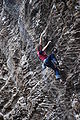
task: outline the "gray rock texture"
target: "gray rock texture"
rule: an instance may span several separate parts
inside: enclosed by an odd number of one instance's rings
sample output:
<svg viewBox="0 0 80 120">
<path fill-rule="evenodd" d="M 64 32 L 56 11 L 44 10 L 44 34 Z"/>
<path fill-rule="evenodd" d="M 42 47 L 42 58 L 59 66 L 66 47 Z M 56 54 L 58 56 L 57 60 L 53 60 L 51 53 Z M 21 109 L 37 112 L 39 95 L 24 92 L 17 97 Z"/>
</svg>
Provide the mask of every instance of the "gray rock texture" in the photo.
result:
<svg viewBox="0 0 80 120">
<path fill-rule="evenodd" d="M 80 0 L 0 0 L 0 120 L 80 120 Z M 50 39 L 52 44 L 50 44 L 46 51 L 48 55 L 52 52 L 53 48 L 57 48 L 58 51 L 56 56 L 60 64 L 60 69 L 61 75 L 63 82 L 61 83 L 55 80 L 54 71 L 48 68 L 42 71 L 41 62 L 37 56 L 35 47 L 39 42 L 40 35 L 43 31 L 46 34 L 43 35 L 42 42 L 44 46 Z"/>
</svg>

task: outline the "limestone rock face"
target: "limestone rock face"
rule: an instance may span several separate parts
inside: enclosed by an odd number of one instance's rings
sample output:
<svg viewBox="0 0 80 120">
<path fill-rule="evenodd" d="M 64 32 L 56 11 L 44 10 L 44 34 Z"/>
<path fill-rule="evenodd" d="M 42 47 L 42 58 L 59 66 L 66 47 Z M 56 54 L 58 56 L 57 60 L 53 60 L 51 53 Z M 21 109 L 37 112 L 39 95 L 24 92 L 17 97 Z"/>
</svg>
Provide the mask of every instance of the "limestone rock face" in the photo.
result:
<svg viewBox="0 0 80 120">
<path fill-rule="evenodd" d="M 80 120 L 80 1 L 78 0 L 0 0 L 0 120 L 57 120 Z M 60 69 L 61 75 L 63 82 L 56 81 L 55 78 L 54 71 L 48 68 L 42 71 L 41 62 L 37 56 L 35 47 L 39 42 L 40 35 L 43 31 L 44 33 L 42 40 L 43 46 L 51 39 L 51 43 L 46 51 L 48 55 L 51 53 L 54 47 L 57 48 L 57 52 L 56 56 L 60 64 Z"/>
</svg>

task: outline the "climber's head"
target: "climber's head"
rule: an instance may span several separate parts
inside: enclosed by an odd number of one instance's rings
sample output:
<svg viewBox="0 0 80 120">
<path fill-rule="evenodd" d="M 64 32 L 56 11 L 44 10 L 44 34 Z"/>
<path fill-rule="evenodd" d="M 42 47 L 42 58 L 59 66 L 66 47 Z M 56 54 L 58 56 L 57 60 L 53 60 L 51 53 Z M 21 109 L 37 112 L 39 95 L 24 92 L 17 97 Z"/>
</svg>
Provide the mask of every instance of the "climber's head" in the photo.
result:
<svg viewBox="0 0 80 120">
<path fill-rule="evenodd" d="M 42 49 L 42 45 L 38 44 L 37 46 L 36 44 L 36 49 L 37 51 L 41 51 Z"/>
</svg>

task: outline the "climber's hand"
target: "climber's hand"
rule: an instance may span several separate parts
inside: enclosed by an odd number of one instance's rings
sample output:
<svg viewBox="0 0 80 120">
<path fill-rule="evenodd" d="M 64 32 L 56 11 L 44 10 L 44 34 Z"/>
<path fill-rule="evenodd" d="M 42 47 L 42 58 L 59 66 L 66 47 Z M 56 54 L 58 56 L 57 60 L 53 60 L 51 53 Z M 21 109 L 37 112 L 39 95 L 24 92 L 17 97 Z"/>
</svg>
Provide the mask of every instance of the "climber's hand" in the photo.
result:
<svg viewBox="0 0 80 120">
<path fill-rule="evenodd" d="M 45 30 L 41 33 L 41 37 L 45 34 L 46 30 Z"/>
<path fill-rule="evenodd" d="M 41 33 L 41 38 L 44 34 L 45 33 Z"/>
<path fill-rule="evenodd" d="M 48 44 L 52 42 L 50 41 L 49 41 Z"/>
</svg>

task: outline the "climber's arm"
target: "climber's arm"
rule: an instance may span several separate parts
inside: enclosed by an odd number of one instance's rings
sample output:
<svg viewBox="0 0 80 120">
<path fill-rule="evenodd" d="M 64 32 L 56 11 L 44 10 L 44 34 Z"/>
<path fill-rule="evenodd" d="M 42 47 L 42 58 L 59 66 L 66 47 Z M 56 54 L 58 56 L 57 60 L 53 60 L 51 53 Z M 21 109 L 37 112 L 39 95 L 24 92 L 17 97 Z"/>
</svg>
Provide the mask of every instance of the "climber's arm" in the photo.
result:
<svg viewBox="0 0 80 120">
<path fill-rule="evenodd" d="M 42 51 L 45 51 L 48 46 L 51 42 L 50 40 L 43 48 Z"/>
<path fill-rule="evenodd" d="M 42 37 L 45 33 L 46 28 L 41 34 L 40 36 L 40 40 L 39 44 L 42 45 Z"/>
<path fill-rule="evenodd" d="M 39 44 L 42 45 L 42 35 L 40 35 L 40 40 Z"/>
</svg>

